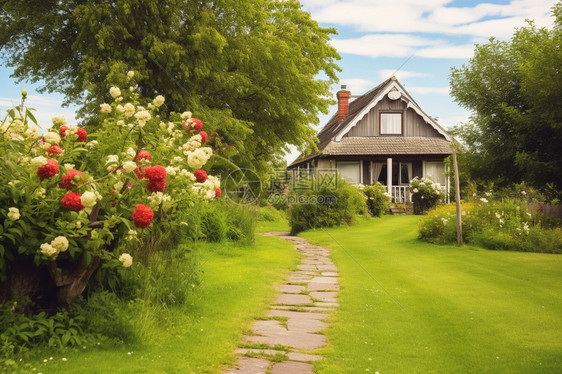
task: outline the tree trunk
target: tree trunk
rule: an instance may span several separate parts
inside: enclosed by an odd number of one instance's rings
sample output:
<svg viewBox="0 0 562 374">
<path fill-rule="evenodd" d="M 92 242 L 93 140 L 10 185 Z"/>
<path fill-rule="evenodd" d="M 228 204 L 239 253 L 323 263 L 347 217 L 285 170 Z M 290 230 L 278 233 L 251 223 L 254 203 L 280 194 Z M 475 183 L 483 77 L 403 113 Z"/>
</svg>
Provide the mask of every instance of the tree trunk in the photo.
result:
<svg viewBox="0 0 562 374">
<path fill-rule="evenodd" d="M 72 262 L 61 261 L 60 264 L 56 261 L 51 262 L 48 267 L 51 277 L 57 287 L 56 299 L 58 303 L 64 305 L 76 299 L 85 289 L 91 276 L 100 266 L 101 260 L 99 256 L 92 256 L 88 264 L 83 255 L 78 261 Z"/>
</svg>

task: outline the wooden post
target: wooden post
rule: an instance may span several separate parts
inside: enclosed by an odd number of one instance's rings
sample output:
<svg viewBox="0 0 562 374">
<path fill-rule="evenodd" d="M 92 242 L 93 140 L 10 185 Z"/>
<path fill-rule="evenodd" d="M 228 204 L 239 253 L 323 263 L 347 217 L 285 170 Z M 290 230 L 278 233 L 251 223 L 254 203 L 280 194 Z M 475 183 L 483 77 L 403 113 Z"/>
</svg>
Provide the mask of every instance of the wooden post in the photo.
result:
<svg viewBox="0 0 562 374">
<path fill-rule="evenodd" d="M 462 230 L 462 217 L 460 195 L 460 187 L 458 167 L 456 154 L 456 150 L 453 148 L 453 161 L 455 184 L 455 195 L 456 207 L 457 229 L 457 242 L 460 247 L 463 243 Z"/>
</svg>

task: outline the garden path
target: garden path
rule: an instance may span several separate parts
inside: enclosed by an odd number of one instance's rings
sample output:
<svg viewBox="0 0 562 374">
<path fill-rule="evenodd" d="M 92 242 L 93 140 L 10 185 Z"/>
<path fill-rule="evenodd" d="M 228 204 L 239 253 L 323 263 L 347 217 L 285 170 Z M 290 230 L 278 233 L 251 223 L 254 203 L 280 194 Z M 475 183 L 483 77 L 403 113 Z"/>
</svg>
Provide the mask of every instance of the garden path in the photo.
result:
<svg viewBox="0 0 562 374">
<path fill-rule="evenodd" d="M 329 257 L 330 253 L 328 249 L 310 244 L 303 238 L 292 236 L 285 232 L 270 232 L 262 235 L 278 236 L 293 243 L 294 247 L 302 256 L 301 264 L 297 265 L 298 270 L 289 274 L 285 283 L 279 287 L 281 294 L 270 307 L 266 318 L 254 321 L 252 328 L 252 334 L 243 336 L 241 347 L 234 352 L 240 355 L 236 367 L 226 370 L 222 374 L 314 374 L 311 362 L 323 358 L 310 352 L 326 345 L 326 337 L 318 332 L 328 327 L 329 313 L 338 307 L 337 297 L 339 289 L 337 268 Z"/>
</svg>

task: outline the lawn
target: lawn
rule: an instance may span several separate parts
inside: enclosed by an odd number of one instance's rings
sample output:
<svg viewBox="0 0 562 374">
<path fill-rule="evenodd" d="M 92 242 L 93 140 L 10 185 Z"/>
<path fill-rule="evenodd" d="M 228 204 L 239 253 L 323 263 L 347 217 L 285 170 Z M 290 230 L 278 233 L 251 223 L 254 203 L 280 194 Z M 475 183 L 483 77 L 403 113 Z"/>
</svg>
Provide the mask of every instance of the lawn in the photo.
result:
<svg viewBox="0 0 562 374">
<path fill-rule="evenodd" d="M 301 235 L 314 243 L 330 247 L 341 275 L 340 309 L 334 316 L 332 325 L 327 331 L 329 346 L 321 351 L 326 358 L 316 364 L 317 372 L 326 374 L 371 372 L 390 373 L 562 373 L 562 256 L 558 255 L 484 250 L 472 247 L 439 246 L 417 241 L 417 216 L 387 216 L 353 226 L 305 232 Z"/>
<path fill-rule="evenodd" d="M 51 373 L 219 373 L 235 360 L 234 351 L 240 342 L 241 336 L 254 318 L 265 316 L 266 307 L 275 299 L 278 286 L 296 262 L 296 253 L 290 244 L 275 237 L 257 236 L 255 245 L 246 246 L 230 243 L 225 245 L 221 244 L 202 243 L 200 249 L 204 272 L 203 283 L 194 293 L 192 298 L 185 306 L 155 311 L 159 314 L 148 319 L 151 323 L 143 328 L 144 341 L 135 346 L 104 347 L 70 351 L 63 354 L 54 352 L 43 352 L 29 362 L 37 372 Z M 145 321 L 147 317 L 143 315 L 131 315 L 132 320 Z"/>
</svg>

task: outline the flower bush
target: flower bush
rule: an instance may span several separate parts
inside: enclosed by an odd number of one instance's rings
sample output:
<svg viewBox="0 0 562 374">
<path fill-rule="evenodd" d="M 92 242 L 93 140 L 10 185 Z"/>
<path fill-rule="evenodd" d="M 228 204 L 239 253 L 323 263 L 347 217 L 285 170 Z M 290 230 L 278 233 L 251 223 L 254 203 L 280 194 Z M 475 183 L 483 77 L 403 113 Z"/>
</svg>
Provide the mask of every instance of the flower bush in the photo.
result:
<svg viewBox="0 0 562 374">
<path fill-rule="evenodd" d="M 500 201 L 495 201 L 489 196 L 481 198 L 476 198 L 474 203 L 465 203 L 461 205 L 462 215 L 463 241 L 491 249 L 512 250 L 534 252 L 562 253 L 562 228 L 548 228 L 544 223 L 545 219 L 542 215 L 530 212 L 527 208 L 526 202 L 519 200 L 504 199 Z M 419 226 L 420 238 L 431 242 L 444 244 L 456 242 L 456 213 L 454 203 L 438 207 L 421 220 Z"/>
<path fill-rule="evenodd" d="M 433 182 L 430 178 L 420 178 L 416 177 L 410 181 L 410 191 L 414 207 L 414 214 L 424 214 L 428 210 L 435 206 L 443 197 L 443 194 L 438 183 Z"/>
<path fill-rule="evenodd" d="M 156 237 L 165 231 L 173 230 L 178 213 L 221 195 L 220 180 L 201 169 L 214 153 L 211 148 L 202 146 L 208 138 L 202 130 L 204 124 L 187 112 L 167 115 L 162 109 L 166 99 L 159 95 L 152 100 L 144 101 L 135 91 L 111 87 L 108 97 L 112 102 L 100 105 L 101 126 L 89 131 L 67 123 L 62 116 L 54 117 L 52 127 L 42 134 L 31 111 L 22 104 L 10 110 L 0 124 L 0 147 L 3 151 L 0 159 L 0 302 L 13 298 L 34 297 L 43 290 L 56 287 L 58 303 L 63 303 L 78 296 L 87 284 L 90 276 L 104 262 L 115 262 L 129 268 L 134 262 L 134 253 L 140 242 Z"/>
<path fill-rule="evenodd" d="M 378 182 L 374 184 L 366 186 L 361 190 L 366 197 L 366 201 L 369 212 L 372 216 L 380 217 L 384 212 L 388 211 L 389 207 L 389 203 L 391 202 L 391 197 L 384 186 Z"/>
</svg>

